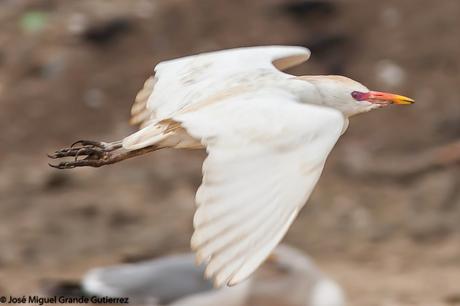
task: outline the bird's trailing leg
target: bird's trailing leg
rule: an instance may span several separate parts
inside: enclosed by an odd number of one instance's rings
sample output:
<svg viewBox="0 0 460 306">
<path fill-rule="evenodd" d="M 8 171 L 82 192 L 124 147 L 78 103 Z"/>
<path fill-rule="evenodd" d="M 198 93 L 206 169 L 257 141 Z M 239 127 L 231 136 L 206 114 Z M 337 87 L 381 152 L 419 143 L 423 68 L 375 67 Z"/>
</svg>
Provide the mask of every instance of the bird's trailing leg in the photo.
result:
<svg viewBox="0 0 460 306">
<path fill-rule="evenodd" d="M 58 150 L 53 153 L 48 155 L 49 158 L 54 159 L 58 159 L 72 157 L 72 160 L 63 161 L 57 164 L 48 164 L 52 167 L 59 169 L 69 169 L 88 166 L 93 167 L 98 167 L 118 162 L 126 159 L 144 154 L 159 149 L 155 146 L 152 146 L 136 150 L 129 151 L 122 147 L 121 141 L 118 141 L 110 143 L 85 140 L 81 140 L 76 142 L 69 147 Z"/>
</svg>

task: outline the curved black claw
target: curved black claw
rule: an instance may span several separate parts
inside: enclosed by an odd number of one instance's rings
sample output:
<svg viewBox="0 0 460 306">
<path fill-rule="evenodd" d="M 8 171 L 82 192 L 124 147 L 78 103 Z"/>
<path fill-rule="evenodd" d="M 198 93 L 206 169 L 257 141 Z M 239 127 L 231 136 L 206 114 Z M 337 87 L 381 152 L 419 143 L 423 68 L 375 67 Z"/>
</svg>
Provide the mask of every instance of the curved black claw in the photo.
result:
<svg viewBox="0 0 460 306">
<path fill-rule="evenodd" d="M 90 156 L 88 155 L 97 156 L 102 156 L 106 151 L 102 149 L 89 146 L 87 147 L 82 147 L 66 148 L 58 150 L 51 154 L 48 154 L 48 158 L 55 159 L 67 157 L 76 157 L 84 155 L 85 156 Z"/>
<path fill-rule="evenodd" d="M 49 166 L 59 169 L 72 169 L 78 167 L 88 166 L 95 167 L 99 167 L 105 164 L 104 160 L 100 159 L 90 159 L 86 158 L 84 159 L 76 160 L 65 162 L 61 162 L 58 164 L 53 164 L 49 163 Z"/>
<path fill-rule="evenodd" d="M 73 160 L 69 161 L 64 161 L 57 164 L 48 164 L 52 167 L 59 169 L 70 169 L 84 166 L 99 167 L 108 163 L 113 156 L 112 152 L 121 148 L 121 142 L 108 143 L 85 140 L 79 140 L 71 145 L 70 147 L 58 150 L 47 156 L 52 159 L 57 159 L 69 157 L 73 157 Z"/>
<path fill-rule="evenodd" d="M 96 141 L 86 140 L 79 140 L 75 142 L 69 147 L 72 148 L 79 144 L 82 146 L 90 146 L 97 147 L 102 149 L 106 147 L 105 146 L 104 143 Z"/>
</svg>

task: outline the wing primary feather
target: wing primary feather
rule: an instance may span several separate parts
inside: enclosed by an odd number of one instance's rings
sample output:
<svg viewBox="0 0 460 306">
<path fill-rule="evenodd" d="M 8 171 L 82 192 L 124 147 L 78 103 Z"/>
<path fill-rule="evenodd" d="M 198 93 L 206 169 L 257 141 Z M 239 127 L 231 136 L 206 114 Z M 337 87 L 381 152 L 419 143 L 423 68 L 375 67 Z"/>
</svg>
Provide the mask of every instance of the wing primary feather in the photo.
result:
<svg viewBox="0 0 460 306">
<path fill-rule="evenodd" d="M 228 274 L 228 278 L 229 278 L 244 266 L 246 261 L 250 258 L 254 251 L 263 246 L 266 241 L 271 239 L 283 228 L 290 218 L 288 218 L 291 213 L 288 209 L 278 215 L 274 215 L 271 219 L 266 220 L 267 222 L 257 230 L 251 233 L 251 238 L 247 240 L 248 249 L 244 249 L 244 245 L 239 251 L 237 255 L 232 258 L 228 258 L 226 262 L 221 264 L 221 268 L 212 275 L 215 277 L 219 277 L 219 274 L 223 273 Z M 240 257 L 240 266 L 233 269 L 233 271 L 220 272 L 219 270 L 223 269 L 227 266 L 231 264 L 230 261 L 236 257 Z M 214 258 L 214 255 L 211 259 L 211 262 Z M 275 220 L 271 222 L 271 220 Z"/>
<path fill-rule="evenodd" d="M 249 277 L 252 272 L 269 256 L 271 252 L 281 240 L 286 233 L 289 227 L 297 215 L 299 211 L 294 211 L 288 220 L 284 225 L 282 229 L 274 236 L 272 238 L 258 253 L 252 255 L 243 263 L 242 267 L 235 274 L 231 276 L 230 281 L 226 282 L 228 286 L 233 286 L 239 283 Z"/>
<path fill-rule="evenodd" d="M 242 265 L 245 257 L 245 253 L 249 252 L 257 243 L 258 239 L 265 234 L 269 235 L 276 230 L 278 222 L 278 214 L 274 213 L 270 218 L 266 218 L 267 223 L 262 223 L 258 222 L 259 227 L 253 231 L 241 233 L 241 236 L 227 244 L 225 247 L 213 254 L 205 272 L 207 277 L 212 278 L 221 277 L 228 274 L 228 277 L 238 269 L 239 265 L 237 265 L 238 261 Z M 227 271 L 221 271 L 227 267 Z"/>
<path fill-rule="evenodd" d="M 234 229 L 238 229 L 238 232 L 246 229 L 251 230 L 260 219 L 267 218 L 276 208 L 276 202 L 269 199 L 275 195 L 277 190 L 273 190 L 264 196 L 262 200 L 266 198 L 268 200 L 266 205 L 262 211 L 262 214 L 258 214 L 260 207 L 248 205 L 246 207 L 242 212 L 237 210 L 232 213 L 233 219 L 224 219 L 225 223 L 222 228 L 222 223 L 216 222 L 212 223 L 213 226 L 196 227 L 194 235 L 192 237 L 192 245 L 194 249 L 203 251 L 212 248 L 209 244 L 215 245 L 218 242 L 222 244 L 229 233 L 238 233 Z M 204 233 L 210 233 L 208 237 L 202 235 Z M 220 237 L 220 239 L 216 241 L 215 237 Z M 221 230 L 217 230 L 217 228 L 221 228 Z M 205 207 L 199 209 L 206 209 Z"/>
<path fill-rule="evenodd" d="M 270 231 L 270 227 L 272 226 L 271 222 L 276 222 L 278 217 L 278 212 L 280 209 L 273 200 L 273 205 L 268 209 L 262 215 L 255 217 L 247 223 L 243 222 L 241 226 L 223 236 L 217 236 L 211 241 L 211 245 L 204 246 L 200 251 L 205 252 L 208 254 L 212 254 L 211 261 L 206 270 L 207 275 L 212 275 L 219 269 L 219 265 L 223 264 L 240 255 L 241 249 L 252 244 L 252 238 L 258 236 L 259 233 Z"/>
<path fill-rule="evenodd" d="M 147 107 L 148 99 L 152 95 L 155 85 L 157 81 L 157 77 L 151 76 L 145 82 L 143 87 L 137 94 L 135 98 L 135 102 L 133 104 L 131 108 L 131 117 L 129 123 L 132 125 L 141 125 L 151 117 L 152 113 Z"/>
</svg>

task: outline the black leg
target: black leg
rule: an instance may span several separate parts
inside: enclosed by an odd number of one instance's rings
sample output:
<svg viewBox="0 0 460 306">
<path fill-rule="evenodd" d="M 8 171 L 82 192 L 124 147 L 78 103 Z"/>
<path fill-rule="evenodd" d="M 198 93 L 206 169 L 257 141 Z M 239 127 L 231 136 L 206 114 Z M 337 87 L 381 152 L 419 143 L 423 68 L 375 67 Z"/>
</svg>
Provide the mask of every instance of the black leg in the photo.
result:
<svg viewBox="0 0 460 306">
<path fill-rule="evenodd" d="M 48 155 L 49 158 L 54 159 L 58 159 L 70 157 L 73 157 L 73 160 L 63 161 L 57 164 L 49 164 L 51 167 L 59 169 L 72 169 L 78 167 L 83 167 L 87 166 L 92 167 L 100 167 L 106 165 L 111 164 L 133 157 L 147 153 L 158 149 L 155 145 L 137 150 L 130 151 L 123 149 L 120 141 L 109 143 L 84 140 L 79 140 L 69 147 L 58 150 L 53 153 Z"/>
</svg>

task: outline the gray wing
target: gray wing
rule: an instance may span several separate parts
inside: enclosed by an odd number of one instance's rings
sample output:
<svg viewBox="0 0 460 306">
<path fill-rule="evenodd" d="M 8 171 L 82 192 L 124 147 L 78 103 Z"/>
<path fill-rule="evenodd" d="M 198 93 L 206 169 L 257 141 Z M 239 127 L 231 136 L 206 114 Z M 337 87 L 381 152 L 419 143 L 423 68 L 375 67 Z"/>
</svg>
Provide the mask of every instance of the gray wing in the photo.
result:
<svg viewBox="0 0 460 306">
<path fill-rule="evenodd" d="M 213 289 L 212 283 L 203 278 L 204 268 L 195 265 L 193 254 L 186 254 L 182 255 L 170 256 L 154 260 L 131 264 L 126 264 L 92 269 L 83 277 L 82 286 L 86 292 L 100 296 L 123 297 L 128 297 L 133 301 L 154 301 L 161 304 L 166 304 L 190 295 L 211 290 Z"/>
</svg>

